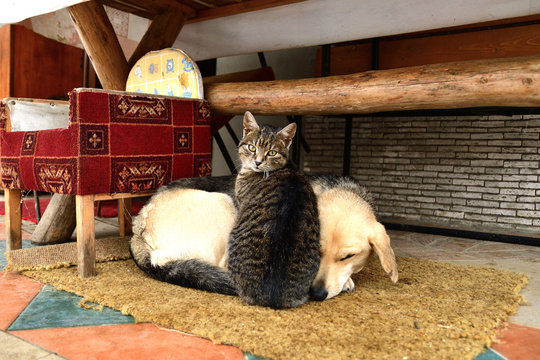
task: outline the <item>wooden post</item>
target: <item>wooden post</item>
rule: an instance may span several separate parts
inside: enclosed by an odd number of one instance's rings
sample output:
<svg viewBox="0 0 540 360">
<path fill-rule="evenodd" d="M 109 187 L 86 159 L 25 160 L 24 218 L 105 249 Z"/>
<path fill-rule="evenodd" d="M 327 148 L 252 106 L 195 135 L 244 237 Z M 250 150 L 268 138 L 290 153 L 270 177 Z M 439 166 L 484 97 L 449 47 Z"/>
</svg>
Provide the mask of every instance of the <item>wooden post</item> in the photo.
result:
<svg viewBox="0 0 540 360">
<path fill-rule="evenodd" d="M 136 62 L 148 52 L 154 50 L 162 49 L 171 46 L 175 41 L 185 22 L 185 15 L 179 8 L 169 8 L 168 10 L 154 17 L 150 25 L 128 62 L 128 67 L 132 68 Z"/>
<path fill-rule="evenodd" d="M 347 75 L 295 80 L 279 81 L 229 83 L 214 83 L 205 86 L 205 97 L 209 102 L 213 114 L 226 115 L 238 115 L 248 110 L 256 114 L 277 115 L 312 115 L 353 114 L 408 110 L 465 108 L 470 107 L 496 106 L 538 107 L 540 103 L 540 56 L 471 61 L 382 70 Z"/>
<path fill-rule="evenodd" d="M 10 189 L 4 188 L 5 205 L 6 217 L 5 215 L 6 235 L 6 251 L 16 250 L 22 248 L 21 214 L 21 189 Z"/>
<path fill-rule="evenodd" d="M 113 28 L 102 5 L 97 1 L 89 1 L 74 5 L 68 8 L 69 12 L 85 49 L 104 88 L 114 90 L 125 90 L 125 86 L 129 70 L 128 64 Z"/>
<path fill-rule="evenodd" d="M 94 211 L 94 195 L 76 195 L 77 242 L 78 264 L 78 273 L 80 277 L 88 277 L 96 275 L 95 262 L 95 234 Z"/>
</svg>

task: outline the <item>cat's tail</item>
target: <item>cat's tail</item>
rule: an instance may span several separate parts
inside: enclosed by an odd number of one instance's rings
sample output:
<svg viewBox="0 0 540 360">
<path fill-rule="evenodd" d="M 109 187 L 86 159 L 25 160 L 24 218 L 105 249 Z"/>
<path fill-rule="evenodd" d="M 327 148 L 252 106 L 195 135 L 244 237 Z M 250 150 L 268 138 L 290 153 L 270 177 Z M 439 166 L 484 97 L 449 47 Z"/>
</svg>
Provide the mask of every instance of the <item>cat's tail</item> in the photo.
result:
<svg viewBox="0 0 540 360">
<path fill-rule="evenodd" d="M 138 267 L 149 276 L 155 279 L 177 285 L 228 295 L 237 295 L 238 293 L 231 280 L 230 275 L 227 271 L 219 267 L 197 259 L 181 260 L 174 260 L 158 266 L 151 265 L 151 260 L 150 253 L 139 240 L 138 235 L 134 235 L 130 245 L 130 250 L 133 258 Z"/>
<path fill-rule="evenodd" d="M 150 264 L 142 270 L 150 276 L 158 280 L 182 286 L 228 295 L 237 295 L 237 292 L 232 283 L 228 272 L 218 267 L 196 259 L 189 259 L 187 260 L 176 260 L 165 263 L 163 266 L 154 266 Z"/>
</svg>

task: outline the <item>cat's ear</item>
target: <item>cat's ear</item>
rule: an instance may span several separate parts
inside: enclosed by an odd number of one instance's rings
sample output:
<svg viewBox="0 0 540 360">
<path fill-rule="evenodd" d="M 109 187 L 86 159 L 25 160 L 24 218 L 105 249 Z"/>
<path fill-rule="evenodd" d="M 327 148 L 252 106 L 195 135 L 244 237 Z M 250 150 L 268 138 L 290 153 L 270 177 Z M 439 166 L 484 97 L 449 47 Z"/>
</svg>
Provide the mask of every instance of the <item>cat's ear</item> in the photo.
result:
<svg viewBox="0 0 540 360">
<path fill-rule="evenodd" d="M 244 137 L 251 132 L 259 130 L 259 127 L 253 115 L 248 111 L 246 111 L 244 115 L 243 122 L 243 137 Z"/>
<path fill-rule="evenodd" d="M 284 141 L 287 148 L 288 149 L 289 148 L 296 133 L 296 129 L 297 127 L 295 123 L 291 123 L 278 132 L 278 136 Z"/>
</svg>

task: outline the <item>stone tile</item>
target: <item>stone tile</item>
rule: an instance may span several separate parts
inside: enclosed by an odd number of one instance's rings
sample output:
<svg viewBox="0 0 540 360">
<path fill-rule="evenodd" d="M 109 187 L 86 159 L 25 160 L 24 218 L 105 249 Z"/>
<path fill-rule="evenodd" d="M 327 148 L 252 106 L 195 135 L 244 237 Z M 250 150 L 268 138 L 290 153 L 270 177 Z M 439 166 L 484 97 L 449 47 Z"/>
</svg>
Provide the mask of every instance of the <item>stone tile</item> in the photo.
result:
<svg viewBox="0 0 540 360">
<path fill-rule="evenodd" d="M 499 252 L 497 251 L 506 252 L 525 252 L 529 253 L 531 257 L 536 257 L 540 258 L 540 247 L 516 244 L 496 242 L 492 241 L 479 241 L 476 246 L 467 250 L 467 252 L 475 253 L 480 252 Z"/>
<path fill-rule="evenodd" d="M 210 341 L 173 330 L 165 329 L 152 324 L 128 324 L 126 325 L 113 325 L 67 328 L 14 331 L 13 334 L 19 337 L 50 350 L 72 360 L 86 360 L 91 358 L 103 360 L 129 359 L 133 360 L 142 359 L 187 359 L 213 360 L 217 359 L 232 360 L 243 360 L 243 355 L 240 349 L 231 346 L 215 345 Z"/>
<path fill-rule="evenodd" d="M 471 251 L 464 253 L 475 259 L 482 260 L 498 259 L 502 258 L 507 259 L 527 259 L 533 261 L 540 261 L 539 257 L 535 253 L 528 251 L 520 251 L 504 250 L 499 251 L 485 251 L 473 252 Z"/>
<path fill-rule="evenodd" d="M 0 330 L 6 330 L 15 320 L 26 307 L 34 298 L 39 293 L 43 286 L 42 284 L 34 280 L 18 274 L 12 273 L 5 274 L 0 271 Z"/>
<path fill-rule="evenodd" d="M 389 230 L 388 233 L 391 239 L 392 243 L 397 242 L 408 244 L 418 244 L 422 246 L 426 246 L 432 243 L 438 239 L 443 237 L 438 235 L 409 232 L 399 231 L 393 230 Z"/>
<path fill-rule="evenodd" d="M 492 349 L 486 349 L 486 351 L 476 356 L 474 360 L 506 360 L 506 359 Z"/>
<path fill-rule="evenodd" d="M 134 323 L 133 317 L 124 315 L 119 311 L 104 307 L 102 311 L 82 308 L 78 305 L 82 298 L 72 293 L 57 290 L 53 287 L 49 285 L 45 285 L 41 291 L 24 310 L 18 317 L 14 323 L 9 327 L 8 331 L 48 328 L 81 326 L 111 324 L 119 324 Z"/>
<path fill-rule="evenodd" d="M 474 257 L 470 256 L 470 255 L 457 252 L 453 252 L 442 249 L 427 249 L 421 252 L 416 252 L 415 257 L 432 260 L 442 261 L 457 260 L 474 260 Z"/>
<path fill-rule="evenodd" d="M 403 238 L 397 239 L 392 239 L 391 237 L 391 245 L 394 250 L 400 249 L 403 250 L 421 251 L 425 249 L 424 245 L 417 241 Z"/>
<path fill-rule="evenodd" d="M 12 359 L 14 360 L 19 359 L 32 360 L 36 359 L 43 360 L 59 360 L 64 358 L 41 348 L 39 346 L 33 345 L 11 334 L 4 332 L 0 332 L 0 343 L 3 345 L 0 349 L 0 359 Z"/>
<path fill-rule="evenodd" d="M 540 355 L 540 329 L 536 329 L 515 324 L 509 323 L 505 329 L 501 331 L 499 339 L 497 343 L 492 344 L 493 349 L 504 356 L 509 359 L 537 359 Z"/>
<path fill-rule="evenodd" d="M 476 241 L 474 240 L 458 238 L 444 237 L 440 237 L 428 245 L 427 248 L 432 249 L 436 249 L 441 251 L 445 251 L 451 253 L 458 252 L 462 252 L 472 248 L 476 245 Z"/>
</svg>

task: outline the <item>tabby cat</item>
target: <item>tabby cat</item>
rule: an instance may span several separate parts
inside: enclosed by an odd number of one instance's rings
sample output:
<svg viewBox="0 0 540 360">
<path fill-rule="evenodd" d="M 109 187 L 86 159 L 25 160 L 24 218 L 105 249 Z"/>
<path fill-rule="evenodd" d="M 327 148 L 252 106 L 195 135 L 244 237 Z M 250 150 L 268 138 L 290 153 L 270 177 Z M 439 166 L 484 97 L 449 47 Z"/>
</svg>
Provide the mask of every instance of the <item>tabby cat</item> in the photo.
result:
<svg viewBox="0 0 540 360">
<path fill-rule="evenodd" d="M 228 268 L 232 281 L 240 296 L 246 303 L 278 308 L 287 308 L 299 306 L 308 300 L 310 286 L 317 273 L 320 262 L 320 244 L 319 233 L 320 229 L 316 197 L 307 179 L 289 159 L 289 148 L 296 131 L 296 124 L 292 123 L 280 130 L 267 126 L 259 126 L 251 113 L 246 112 L 243 122 L 244 134 L 238 149 L 241 166 L 235 185 L 235 195 L 237 203 L 237 217 L 228 242 Z"/>
</svg>

